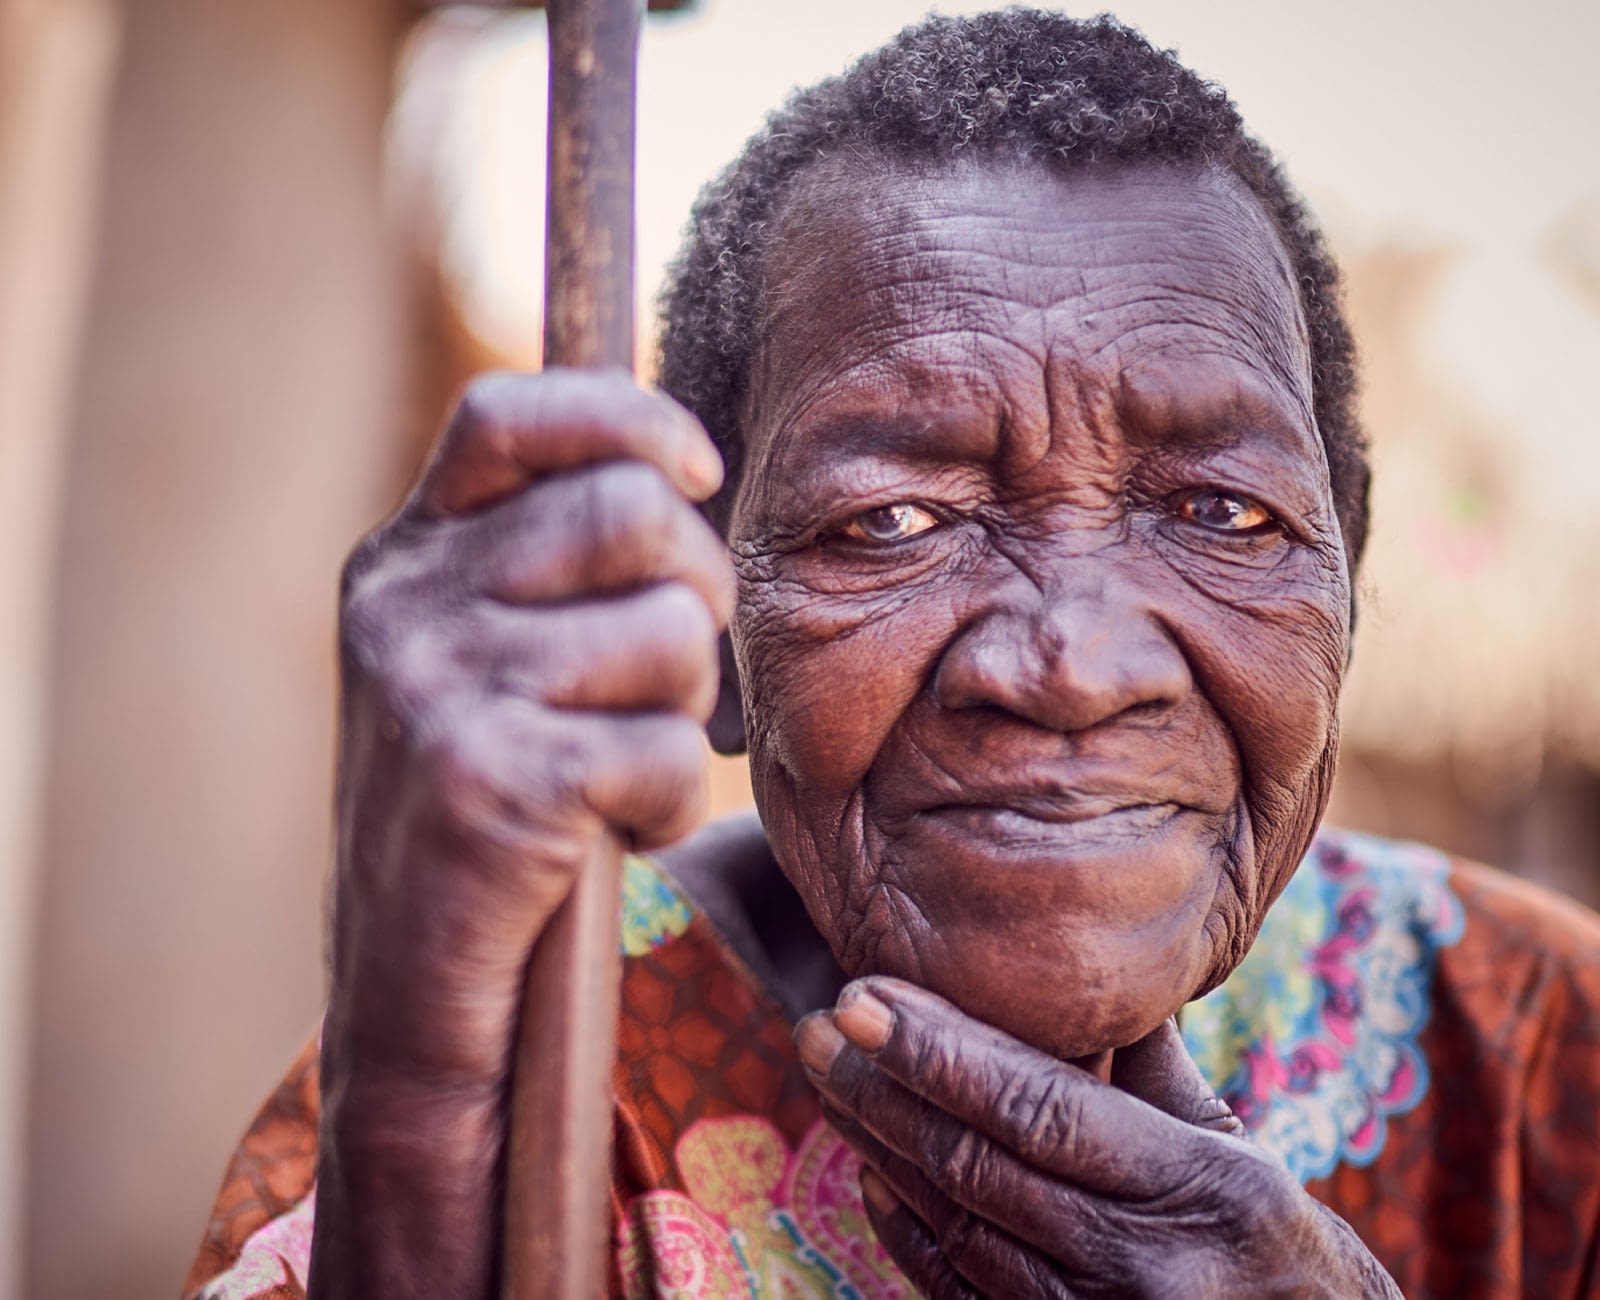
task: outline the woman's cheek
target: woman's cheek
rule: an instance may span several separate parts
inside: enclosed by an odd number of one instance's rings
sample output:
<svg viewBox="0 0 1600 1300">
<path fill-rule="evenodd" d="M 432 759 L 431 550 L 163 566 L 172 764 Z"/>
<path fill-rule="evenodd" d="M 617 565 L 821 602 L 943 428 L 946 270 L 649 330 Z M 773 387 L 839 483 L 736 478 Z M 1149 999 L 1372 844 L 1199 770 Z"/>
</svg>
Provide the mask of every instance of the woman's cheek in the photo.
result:
<svg viewBox="0 0 1600 1300">
<path fill-rule="evenodd" d="M 1244 771 L 1243 797 L 1254 864 L 1251 881 L 1241 882 L 1245 912 L 1254 929 L 1303 856 L 1325 807 L 1337 748 L 1337 707 L 1348 651 L 1349 578 L 1338 537 L 1321 538 L 1316 546 L 1286 540 L 1257 553 L 1214 545 L 1190 545 L 1175 537 L 1153 534 L 1149 542 L 1185 593 L 1171 608 L 1167 622 L 1183 646 L 1198 684 L 1234 735 Z"/>
<path fill-rule="evenodd" d="M 732 634 L 744 689 L 752 780 L 759 810 L 778 859 L 805 899 L 813 920 L 838 951 L 859 942 L 862 928 L 871 925 L 862 901 L 877 893 L 869 876 L 883 866 L 869 846 L 864 782 L 894 729 L 916 702 L 952 629 L 945 626 L 952 602 L 926 574 L 921 581 L 861 591 L 822 591 L 783 579 L 744 584 Z"/>
<path fill-rule="evenodd" d="M 952 630 L 947 625 L 950 599 L 937 577 L 925 574 L 848 592 L 798 581 L 781 568 L 761 583 L 742 583 L 733 634 L 744 689 L 749 735 L 809 798 L 821 796 L 836 807 L 860 784 L 896 724 L 915 701 Z"/>
<path fill-rule="evenodd" d="M 1224 671 L 1228 686 L 1218 691 L 1218 705 L 1237 736 L 1245 774 L 1245 796 L 1254 834 L 1261 913 L 1277 895 L 1306 851 L 1327 803 L 1338 744 L 1337 708 L 1347 643 L 1344 618 L 1318 599 L 1280 604 L 1264 616 L 1258 610 L 1250 638 L 1229 639 Z"/>
</svg>

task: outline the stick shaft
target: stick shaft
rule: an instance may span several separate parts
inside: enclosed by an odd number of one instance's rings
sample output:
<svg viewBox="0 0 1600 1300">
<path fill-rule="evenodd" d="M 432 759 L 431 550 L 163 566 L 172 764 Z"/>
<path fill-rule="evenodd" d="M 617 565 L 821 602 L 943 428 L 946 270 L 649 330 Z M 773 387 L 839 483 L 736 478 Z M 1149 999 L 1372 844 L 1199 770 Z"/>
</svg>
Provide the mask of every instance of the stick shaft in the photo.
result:
<svg viewBox="0 0 1600 1300">
<path fill-rule="evenodd" d="M 514 1071 L 504 1227 L 503 1300 L 586 1300 L 604 1294 L 605 1249 L 608 1238 L 613 1065 L 620 966 L 618 936 L 620 846 L 608 834 L 540 940 L 531 961 Z"/>
<path fill-rule="evenodd" d="M 551 66 L 547 206 L 545 365 L 633 367 L 633 252 L 636 67 L 642 0 L 548 0 Z"/>
<path fill-rule="evenodd" d="M 620 844 L 606 833 L 536 947 L 530 964 L 513 1073 L 504 1230 L 503 1300 L 588 1300 L 603 1293 L 609 1212 L 612 1087 L 619 985 Z M 633 229 L 636 64 L 642 0 L 548 0 L 550 79 L 544 365 L 631 367 L 633 360 Z"/>
</svg>

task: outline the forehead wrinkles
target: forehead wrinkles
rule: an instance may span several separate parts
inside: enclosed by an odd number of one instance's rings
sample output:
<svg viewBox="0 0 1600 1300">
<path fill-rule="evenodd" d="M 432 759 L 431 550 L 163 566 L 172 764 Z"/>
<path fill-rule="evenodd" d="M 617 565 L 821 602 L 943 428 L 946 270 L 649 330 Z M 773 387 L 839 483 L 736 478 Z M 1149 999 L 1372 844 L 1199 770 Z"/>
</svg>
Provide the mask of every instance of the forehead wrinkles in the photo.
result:
<svg viewBox="0 0 1600 1300">
<path fill-rule="evenodd" d="M 914 373 L 918 359 L 972 349 L 963 338 L 982 326 L 983 281 L 963 257 L 948 265 L 939 257 L 925 196 L 897 188 L 880 204 L 854 180 L 845 180 L 829 205 L 818 199 L 795 200 L 787 209 L 764 267 L 752 389 L 757 400 L 783 389 L 783 407 L 803 405 L 817 386 L 848 379 L 859 385 L 879 385 L 897 368 Z"/>
<path fill-rule="evenodd" d="M 767 254 L 746 427 L 780 425 L 835 387 L 904 388 L 928 367 L 995 368 L 1007 386 L 1045 384 L 1045 403 L 1018 392 L 1016 405 L 1039 411 L 1095 387 L 1114 391 L 1124 372 L 1182 360 L 1228 359 L 1270 380 L 1311 420 L 1310 343 L 1287 255 L 1267 216 L 1235 177 L 1223 170 L 1143 166 L 1054 173 L 1037 164 L 971 160 L 931 170 L 890 163 L 869 170 L 856 161 L 821 164 L 779 210 Z"/>
</svg>

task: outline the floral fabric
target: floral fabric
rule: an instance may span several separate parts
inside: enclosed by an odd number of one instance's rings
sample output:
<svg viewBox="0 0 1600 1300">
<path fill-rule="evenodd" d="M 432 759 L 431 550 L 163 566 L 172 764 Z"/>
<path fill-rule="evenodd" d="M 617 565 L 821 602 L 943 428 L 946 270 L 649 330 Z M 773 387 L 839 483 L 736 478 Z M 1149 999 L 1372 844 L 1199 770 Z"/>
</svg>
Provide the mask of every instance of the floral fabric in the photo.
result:
<svg viewBox="0 0 1600 1300">
<path fill-rule="evenodd" d="M 785 1297 L 859 1297 L 863 1300 L 909 1300 L 915 1293 L 873 1236 L 860 1200 L 858 1159 L 821 1118 L 814 1121 L 794 1151 L 774 1125 L 754 1115 L 702 1120 L 682 1136 L 675 1151 L 686 1189 L 649 1191 L 629 1199 L 618 1230 L 617 1247 L 621 1289 L 626 1296 Z"/>
<path fill-rule="evenodd" d="M 1429 1089 L 1429 1066 L 1417 1042 L 1431 1010 L 1431 987 L 1439 949 L 1462 938 L 1465 912 L 1449 884 L 1449 859 L 1431 850 L 1345 833 L 1324 833 L 1271 911 L 1253 948 L 1225 985 L 1183 1011 L 1184 1042 L 1206 1076 L 1258 1143 L 1278 1153 L 1301 1181 L 1328 1175 L 1339 1162 L 1367 1166 L 1383 1150 L 1388 1118 L 1413 1109 Z"/>
<path fill-rule="evenodd" d="M 1600 918 L 1532 887 L 1418 847 L 1325 829 L 1269 917 L 1253 950 L 1224 986 L 1186 1009 L 1181 1021 L 1188 1049 L 1252 1134 L 1348 1221 L 1411 1296 L 1600 1296 Z M 825 1124 L 790 1043 L 790 1025 L 708 923 L 648 860 L 632 858 L 624 869 L 623 974 L 615 1100 L 613 1296 L 900 1299 L 912 1293 L 867 1227 L 855 1158 Z M 185 1291 L 186 1300 L 264 1300 L 303 1296 L 313 1216 L 317 1093 L 314 1043 L 263 1109 L 234 1158 Z"/>
</svg>

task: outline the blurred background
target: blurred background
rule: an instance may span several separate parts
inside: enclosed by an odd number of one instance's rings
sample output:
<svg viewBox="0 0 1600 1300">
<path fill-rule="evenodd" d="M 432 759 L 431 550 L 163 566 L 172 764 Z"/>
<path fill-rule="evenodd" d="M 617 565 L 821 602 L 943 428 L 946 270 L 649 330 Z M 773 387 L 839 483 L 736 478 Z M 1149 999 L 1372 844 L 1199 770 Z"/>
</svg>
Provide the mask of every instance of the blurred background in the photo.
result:
<svg viewBox="0 0 1600 1300">
<path fill-rule="evenodd" d="M 399 496 L 455 388 L 477 368 L 538 362 L 545 33 L 539 16 L 378 0 L 0 0 L 0 1300 L 175 1295 L 234 1139 L 318 1018 L 332 752 L 335 585 L 342 554 Z M 1594 902 L 1600 893 L 1600 431 L 1588 385 L 1600 368 L 1599 8 L 1589 0 L 1527 0 L 1518 6 L 1355 0 L 1313 8 L 1274 0 L 1128 0 L 1118 12 L 1226 86 L 1311 199 L 1347 269 L 1377 467 L 1375 514 L 1334 818 L 1488 859 Z M 834 71 L 926 9 L 921 0 L 703 0 L 691 13 L 650 17 L 642 57 L 639 212 L 642 325 L 694 193 L 792 86 Z M 749 798 L 732 763 L 716 774 L 720 807 Z"/>
</svg>

